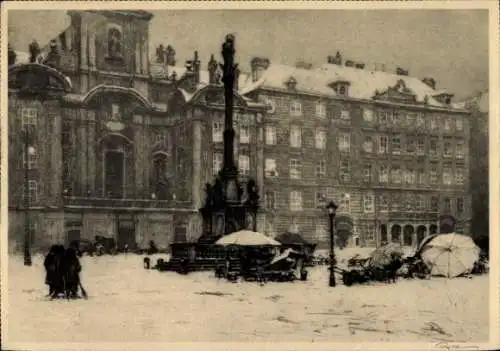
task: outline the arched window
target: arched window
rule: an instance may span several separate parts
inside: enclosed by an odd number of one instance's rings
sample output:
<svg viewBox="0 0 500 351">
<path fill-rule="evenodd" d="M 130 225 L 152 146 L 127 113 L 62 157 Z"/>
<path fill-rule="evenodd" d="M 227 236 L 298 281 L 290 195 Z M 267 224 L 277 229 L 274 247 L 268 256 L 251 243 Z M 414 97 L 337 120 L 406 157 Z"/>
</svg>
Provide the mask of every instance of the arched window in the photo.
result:
<svg viewBox="0 0 500 351">
<path fill-rule="evenodd" d="M 158 154 L 154 156 L 153 163 L 153 173 L 152 171 L 153 179 L 153 188 L 155 196 L 159 200 L 168 200 L 168 187 L 166 173 L 167 175 L 167 159 L 166 155 L 162 154 Z"/>
</svg>

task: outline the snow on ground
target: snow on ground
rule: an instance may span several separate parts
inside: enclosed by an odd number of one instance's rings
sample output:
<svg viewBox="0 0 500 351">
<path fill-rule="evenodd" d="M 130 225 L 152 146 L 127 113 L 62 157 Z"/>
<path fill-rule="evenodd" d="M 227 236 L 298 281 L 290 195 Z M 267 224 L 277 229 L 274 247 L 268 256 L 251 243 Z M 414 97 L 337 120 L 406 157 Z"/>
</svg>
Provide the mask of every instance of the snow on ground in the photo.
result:
<svg viewBox="0 0 500 351">
<path fill-rule="evenodd" d="M 48 290 L 45 285 L 42 257 L 36 256 L 32 267 L 23 267 L 22 257 L 12 256 L 9 261 L 9 285 L 8 334 L 10 342 L 147 342 L 211 341 L 256 342 L 274 341 L 293 342 L 328 341 L 332 342 L 383 341 L 421 342 L 462 341 L 480 342 L 488 340 L 488 275 L 450 280 L 435 277 L 431 280 L 400 280 L 395 284 L 356 285 L 348 288 L 340 284 L 334 288 L 328 287 L 328 269 L 324 266 L 310 268 L 308 282 L 258 284 L 251 282 L 232 283 L 215 278 L 212 272 L 196 272 L 185 276 L 174 273 L 143 269 L 142 256 L 130 254 L 117 256 L 82 257 L 83 272 L 82 279 L 89 296 L 88 300 L 68 301 L 64 300 L 48 301 L 44 297 Z M 352 252 L 342 250 L 339 254 L 340 261 L 350 256 Z"/>
</svg>

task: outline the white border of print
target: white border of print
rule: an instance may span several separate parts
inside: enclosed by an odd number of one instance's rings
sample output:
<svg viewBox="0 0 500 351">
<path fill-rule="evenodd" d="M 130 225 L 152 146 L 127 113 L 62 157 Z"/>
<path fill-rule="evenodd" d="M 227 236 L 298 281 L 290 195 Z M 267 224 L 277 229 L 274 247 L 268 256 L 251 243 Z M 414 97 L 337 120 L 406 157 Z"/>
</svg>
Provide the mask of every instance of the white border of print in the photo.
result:
<svg viewBox="0 0 500 351">
<path fill-rule="evenodd" d="M 178 343 L 162 344 L 155 343 L 97 344 L 44 344 L 40 343 L 6 344 L 6 318 L 8 314 L 8 307 L 5 302 L 8 294 L 8 278 L 7 233 L 8 229 L 7 190 L 7 154 L 8 150 L 7 117 L 7 55 L 1 55 L 1 67 L 0 71 L 2 85 L 0 107 L 2 112 L 1 125 L 1 212 L 0 220 L 1 231 L 1 289 L 2 305 L 1 312 L 3 349 L 23 349 L 34 350 L 38 349 L 51 350 L 90 349 L 143 350 L 148 349 L 193 350 L 198 347 L 207 350 L 331 350 L 339 349 L 344 350 L 428 350 L 432 349 L 461 350 L 495 349 L 500 347 L 499 284 L 499 238 L 497 234 L 499 230 L 500 211 L 498 206 L 499 192 L 498 174 L 500 162 L 498 154 L 500 139 L 498 124 L 499 108 L 499 68 L 498 63 L 500 39 L 498 29 L 499 17 L 497 1 L 479 1 L 360 1 L 354 2 L 286 1 L 218 1 L 173 1 L 163 2 L 133 1 L 100 1 L 96 2 L 66 1 L 47 2 L 43 1 L 11 1 L 3 3 L 1 9 L 1 52 L 7 53 L 7 14 L 9 10 L 17 9 L 44 10 L 57 9 L 61 10 L 76 9 L 124 9 L 160 10 L 170 9 L 313 9 L 489 9 L 489 22 L 490 84 L 489 88 L 490 104 L 489 108 L 490 158 L 490 232 L 491 259 L 490 272 L 490 343 L 476 344 L 448 343 L 437 344 L 421 343 L 311 343 Z"/>
</svg>

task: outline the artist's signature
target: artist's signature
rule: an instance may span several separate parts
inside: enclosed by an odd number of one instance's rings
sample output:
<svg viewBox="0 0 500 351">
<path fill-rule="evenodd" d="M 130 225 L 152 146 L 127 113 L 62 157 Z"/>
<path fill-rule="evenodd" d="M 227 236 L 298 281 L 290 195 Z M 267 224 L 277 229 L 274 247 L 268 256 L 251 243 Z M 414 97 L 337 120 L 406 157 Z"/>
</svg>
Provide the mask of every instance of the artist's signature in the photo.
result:
<svg viewBox="0 0 500 351">
<path fill-rule="evenodd" d="M 475 345 L 462 344 L 456 343 L 441 342 L 436 344 L 436 347 L 441 349 L 452 350 L 480 350 L 479 346 Z"/>
</svg>

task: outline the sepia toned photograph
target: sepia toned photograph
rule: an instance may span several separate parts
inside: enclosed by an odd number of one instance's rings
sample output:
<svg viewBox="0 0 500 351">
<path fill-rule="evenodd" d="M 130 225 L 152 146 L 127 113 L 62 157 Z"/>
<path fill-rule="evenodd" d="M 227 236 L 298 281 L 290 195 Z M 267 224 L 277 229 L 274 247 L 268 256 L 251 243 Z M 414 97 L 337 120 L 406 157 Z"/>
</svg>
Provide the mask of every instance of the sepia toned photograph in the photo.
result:
<svg viewBox="0 0 500 351">
<path fill-rule="evenodd" d="M 2 340 L 7 350 L 64 349 L 175 349 L 175 343 L 244 343 L 246 349 L 265 350 L 287 343 L 286 349 L 419 349 L 474 350 L 498 348 L 498 240 L 497 180 L 488 181 L 497 171 L 496 149 L 498 106 L 498 7 L 492 1 L 315 3 L 283 2 L 281 6 L 265 2 L 108 2 L 24 3 L 11 1 L 2 10 L 2 82 L 1 244 L 2 248 Z M 203 350 L 236 349 L 232 346 L 202 346 Z"/>
</svg>

